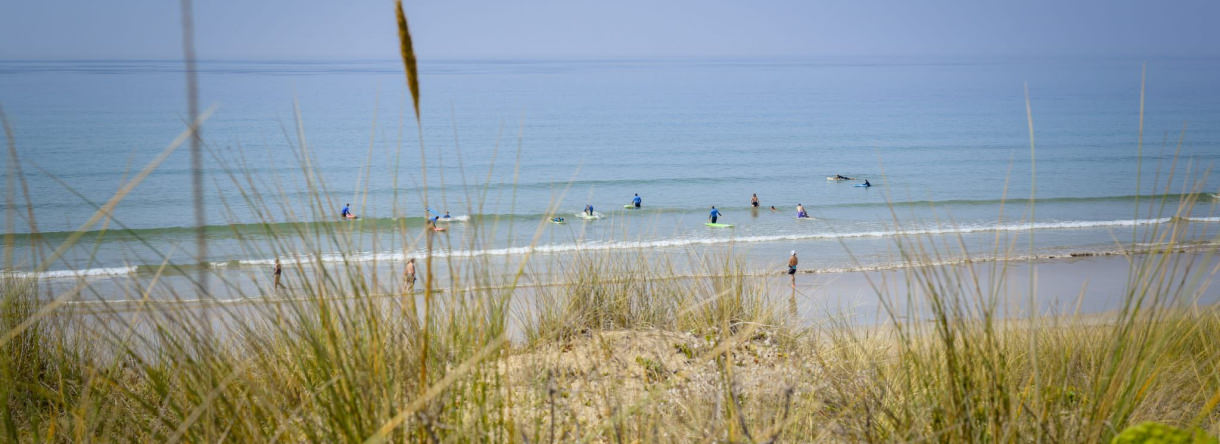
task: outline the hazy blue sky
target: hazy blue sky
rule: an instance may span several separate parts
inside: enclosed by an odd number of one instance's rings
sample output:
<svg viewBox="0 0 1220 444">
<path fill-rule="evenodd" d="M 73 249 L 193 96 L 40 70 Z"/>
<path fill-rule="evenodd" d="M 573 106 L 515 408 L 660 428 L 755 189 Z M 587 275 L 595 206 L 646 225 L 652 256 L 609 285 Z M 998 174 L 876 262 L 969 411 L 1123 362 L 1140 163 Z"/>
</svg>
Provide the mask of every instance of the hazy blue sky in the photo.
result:
<svg viewBox="0 0 1220 444">
<path fill-rule="evenodd" d="M 515 57 L 629 57 L 750 55 L 849 55 L 1032 54 L 1061 55 L 1220 56 L 1220 0 L 1156 1 L 1104 0 L 1070 1 L 1035 0 L 973 1 L 909 0 L 735 0 L 552 0 L 501 1 L 432 0 L 405 2 L 420 57 L 436 58 Z M 396 44 L 392 0 L 196 0 L 199 57 L 211 59 L 394 58 Z M 179 2 L 173 0 L 13 0 L 0 3 L 0 59 L 106 58 L 180 58 Z"/>
</svg>

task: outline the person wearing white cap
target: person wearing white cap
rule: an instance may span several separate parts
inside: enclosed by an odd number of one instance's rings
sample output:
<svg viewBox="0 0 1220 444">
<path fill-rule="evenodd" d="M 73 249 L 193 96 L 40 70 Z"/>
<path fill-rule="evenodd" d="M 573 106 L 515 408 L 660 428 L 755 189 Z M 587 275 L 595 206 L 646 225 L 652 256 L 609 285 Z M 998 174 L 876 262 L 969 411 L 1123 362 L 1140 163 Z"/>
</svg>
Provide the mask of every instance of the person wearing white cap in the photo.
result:
<svg viewBox="0 0 1220 444">
<path fill-rule="evenodd" d="M 794 289 L 795 287 L 795 277 L 796 269 L 798 262 L 797 254 L 796 250 L 792 250 L 791 255 L 788 261 L 788 273 L 791 279 L 791 284 Z"/>
</svg>

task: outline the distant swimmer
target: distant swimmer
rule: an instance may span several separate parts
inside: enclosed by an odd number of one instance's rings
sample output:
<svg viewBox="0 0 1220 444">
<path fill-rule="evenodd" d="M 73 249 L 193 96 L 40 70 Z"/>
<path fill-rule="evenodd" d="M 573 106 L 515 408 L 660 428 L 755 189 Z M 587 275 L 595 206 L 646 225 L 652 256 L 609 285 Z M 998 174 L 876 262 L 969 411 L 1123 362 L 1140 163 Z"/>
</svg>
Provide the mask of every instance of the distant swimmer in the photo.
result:
<svg viewBox="0 0 1220 444">
<path fill-rule="evenodd" d="M 795 288 L 795 276 L 797 268 L 798 263 L 797 252 L 792 249 L 790 257 L 788 261 L 788 275 L 790 276 L 792 288 Z"/>
<path fill-rule="evenodd" d="M 564 223 L 565 221 L 566 220 L 562 217 L 555 216 L 557 217 L 551 217 L 551 222 L 556 223 Z"/>
<path fill-rule="evenodd" d="M 808 218 L 809 216 L 806 211 L 802 204 L 798 203 L 796 207 L 797 214 L 796 218 Z"/>
<path fill-rule="evenodd" d="M 770 211 L 773 212 L 778 212 L 778 209 L 774 206 L 770 206 Z"/>
<path fill-rule="evenodd" d="M 632 200 L 632 203 L 635 208 L 640 208 L 642 204 L 642 198 L 637 194 L 639 193 L 635 194 Z"/>
<path fill-rule="evenodd" d="M 445 211 L 445 214 L 441 217 L 444 219 L 451 219 L 451 217 L 449 211 Z"/>
<path fill-rule="evenodd" d="M 759 207 L 759 199 L 756 193 L 752 194 L 751 203 L 752 207 L 756 208 Z"/>
<path fill-rule="evenodd" d="M 715 206 L 712 206 L 709 214 L 710 222 L 714 224 L 715 223 L 717 223 L 718 218 L 721 214 L 722 213 L 718 210 L 717 210 Z"/>
<path fill-rule="evenodd" d="M 350 203 L 345 203 L 345 205 L 341 211 L 341 217 L 347 219 L 355 219 L 357 216 L 353 214 L 350 208 Z"/>
<path fill-rule="evenodd" d="M 836 174 L 835 179 L 838 180 L 855 180 L 852 178 Z"/>
</svg>

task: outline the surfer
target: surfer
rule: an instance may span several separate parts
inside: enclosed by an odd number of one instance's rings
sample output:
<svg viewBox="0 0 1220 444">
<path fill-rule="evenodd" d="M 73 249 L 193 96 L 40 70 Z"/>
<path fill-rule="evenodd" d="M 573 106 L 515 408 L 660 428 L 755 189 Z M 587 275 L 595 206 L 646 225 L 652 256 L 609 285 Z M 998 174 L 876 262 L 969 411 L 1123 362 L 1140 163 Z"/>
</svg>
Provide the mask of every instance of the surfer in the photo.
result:
<svg viewBox="0 0 1220 444">
<path fill-rule="evenodd" d="M 788 275 L 790 276 L 792 288 L 795 288 L 795 275 L 798 263 L 797 253 L 796 250 L 792 250 L 790 257 L 788 261 Z"/>
<path fill-rule="evenodd" d="M 431 230 L 436 231 L 437 228 L 436 223 L 439 218 L 439 216 L 434 216 L 432 217 L 427 219 L 426 224 L 427 228 Z"/>
<path fill-rule="evenodd" d="M 408 261 L 404 269 L 403 279 L 404 293 L 408 293 L 412 292 L 416 281 L 416 270 L 415 259 L 411 257 Z"/>
<path fill-rule="evenodd" d="M 442 218 L 447 219 L 451 219 L 450 213 L 447 210 L 442 217 Z"/>
<path fill-rule="evenodd" d="M 586 206 L 583 213 L 590 217 L 594 216 L 594 207 L 590 204 L 586 204 Z"/>
<path fill-rule="evenodd" d="M 718 218 L 721 214 L 719 210 L 717 210 L 715 206 L 712 206 L 709 214 L 710 222 L 714 224 L 717 223 Z"/>
<path fill-rule="evenodd" d="M 753 193 L 751 199 L 751 203 L 752 207 L 757 208 L 758 208 L 760 204 L 759 201 L 758 197 L 756 193 Z"/>
<path fill-rule="evenodd" d="M 555 223 L 563 223 L 565 218 L 556 216 L 551 218 L 551 221 Z"/>
<path fill-rule="evenodd" d="M 634 208 L 640 208 L 642 204 L 642 198 L 637 194 L 639 193 L 635 194 L 632 200 L 632 205 L 633 203 Z"/>
<path fill-rule="evenodd" d="M 796 218 L 807 218 L 809 217 L 805 209 L 802 204 L 798 203 L 796 207 L 797 214 Z"/>
<path fill-rule="evenodd" d="M 871 187 L 871 184 L 866 178 L 863 184 L 864 187 Z"/>
<path fill-rule="evenodd" d="M 353 219 L 356 217 L 352 212 L 350 208 L 350 203 L 345 203 L 345 205 L 341 211 L 341 217 L 348 219 Z"/>
</svg>

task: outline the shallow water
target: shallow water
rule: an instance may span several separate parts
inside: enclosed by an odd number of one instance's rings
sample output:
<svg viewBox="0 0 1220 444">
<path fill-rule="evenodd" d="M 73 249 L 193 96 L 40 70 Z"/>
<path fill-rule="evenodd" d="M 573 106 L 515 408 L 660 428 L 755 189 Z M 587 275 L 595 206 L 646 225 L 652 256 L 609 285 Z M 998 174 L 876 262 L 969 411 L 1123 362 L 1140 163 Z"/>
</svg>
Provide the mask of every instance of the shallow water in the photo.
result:
<svg viewBox="0 0 1220 444">
<path fill-rule="evenodd" d="M 1151 233 L 1187 225 L 1187 240 L 1211 239 L 1217 220 L 1209 194 L 1180 219 L 1169 218 L 1193 190 L 1214 191 L 1219 183 L 1203 174 L 1220 158 L 1220 59 L 1149 59 L 1144 148 L 1138 150 L 1140 59 L 824 58 L 570 61 L 421 61 L 426 176 L 398 62 L 388 61 L 254 63 L 202 62 L 202 102 L 219 108 L 207 125 L 210 264 L 261 273 L 274 259 L 398 262 L 423 250 L 420 229 L 429 213 L 421 201 L 426 177 L 431 209 L 464 217 L 435 239 L 446 256 L 514 258 L 528 251 L 561 258 L 576 251 L 742 252 L 761 270 L 783 262 L 791 248 L 801 251 L 804 267 L 830 269 L 899 262 L 893 240 L 911 234 L 936 237 L 983 255 L 996 254 L 996 240 L 1033 256 L 1114 249 L 1116 245 L 1154 241 Z M 50 248 L 59 244 L 128 178 L 184 128 L 183 72 L 170 62 L 0 62 L 0 100 L 12 123 L 42 237 Z M 148 274 L 164 261 L 193 266 L 188 154 L 181 149 L 124 200 L 106 227 L 96 226 L 43 276 L 57 277 Z M 311 161 L 326 185 L 315 203 L 303 178 L 293 104 L 297 100 Z M 1032 163 L 1023 90 L 1028 82 L 1037 144 Z M 702 225 L 713 204 L 735 228 L 716 230 Z M 352 202 L 361 220 L 340 223 L 335 218 L 343 202 Z M 872 188 L 824 180 L 835 173 L 870 180 Z M 573 217 L 588 202 L 606 217 L 590 222 Z M 18 258 L 28 258 L 33 236 L 17 235 Z M 238 191 L 253 186 L 263 193 L 261 206 Z M 643 210 L 624 210 L 634 192 L 643 196 Z M 795 204 L 804 204 L 815 220 L 794 219 Z M 31 232 L 20 208 L 16 233 Z M 543 224 L 553 213 L 567 217 L 567 224 Z M 750 194 L 758 193 L 763 209 L 750 210 Z M 1033 222 L 1027 199 L 1036 195 Z M 318 233 L 342 233 L 335 242 Z M 1181 150 L 1175 144 L 1186 123 Z M 14 270 L 31 270 L 28 259 Z"/>
</svg>

